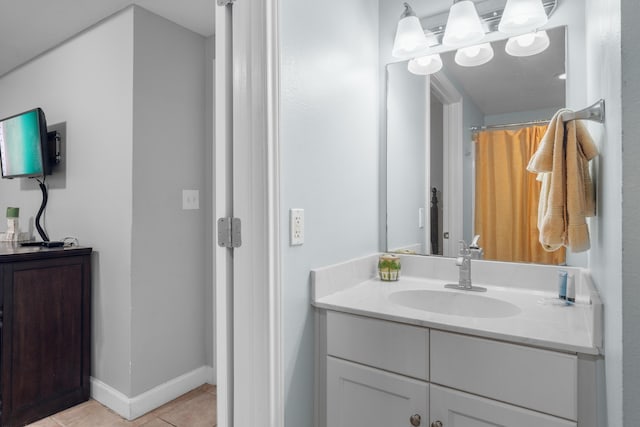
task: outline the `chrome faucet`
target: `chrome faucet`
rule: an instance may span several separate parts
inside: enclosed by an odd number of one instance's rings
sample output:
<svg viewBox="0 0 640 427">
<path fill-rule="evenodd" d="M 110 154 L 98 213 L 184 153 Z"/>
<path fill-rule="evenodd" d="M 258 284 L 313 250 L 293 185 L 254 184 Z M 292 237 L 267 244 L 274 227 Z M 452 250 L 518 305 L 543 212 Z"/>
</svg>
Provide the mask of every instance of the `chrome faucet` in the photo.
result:
<svg viewBox="0 0 640 427">
<path fill-rule="evenodd" d="M 482 292 L 486 292 L 486 288 L 475 286 L 472 285 L 471 276 L 471 260 L 473 256 L 473 251 L 465 241 L 461 240 L 458 256 L 456 259 L 456 264 L 459 268 L 459 280 L 458 284 L 448 284 L 444 287 L 453 289 Z"/>
<path fill-rule="evenodd" d="M 471 258 L 474 259 L 483 259 L 483 254 L 484 256 L 483 250 L 478 244 L 480 237 L 480 235 L 475 235 L 472 241 L 469 245 L 469 249 L 471 254 Z"/>
</svg>

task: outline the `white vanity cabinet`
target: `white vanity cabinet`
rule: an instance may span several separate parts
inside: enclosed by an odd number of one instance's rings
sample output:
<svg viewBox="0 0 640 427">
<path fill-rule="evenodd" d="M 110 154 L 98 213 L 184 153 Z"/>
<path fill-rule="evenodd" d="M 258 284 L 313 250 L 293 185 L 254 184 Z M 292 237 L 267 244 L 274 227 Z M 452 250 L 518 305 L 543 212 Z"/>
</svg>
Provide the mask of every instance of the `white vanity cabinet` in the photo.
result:
<svg viewBox="0 0 640 427">
<path fill-rule="evenodd" d="M 326 381 L 324 395 L 319 398 L 318 407 L 325 413 L 318 416 L 318 427 L 401 427 L 405 426 L 482 427 L 487 426 L 530 427 L 539 426 L 566 427 L 578 425 L 578 358 L 576 354 L 547 350 L 439 330 L 326 310 L 320 318 L 323 323 L 318 330 L 325 336 L 319 340 L 320 359 L 318 370 Z M 581 423 L 579 427 L 595 425 L 590 422 Z"/>
<path fill-rule="evenodd" d="M 429 385 L 428 383 L 329 356 L 327 360 L 327 426 L 353 427 L 398 426 L 410 425 L 412 416 L 415 423 L 428 419 Z"/>
<path fill-rule="evenodd" d="M 437 427 L 440 420 L 442 427 L 494 427 L 498 426 L 529 427 L 566 427 L 577 426 L 576 422 L 566 420 L 507 404 L 441 386 L 430 385 L 430 402 L 432 426 Z M 427 422 L 423 426 L 431 426 Z"/>
</svg>

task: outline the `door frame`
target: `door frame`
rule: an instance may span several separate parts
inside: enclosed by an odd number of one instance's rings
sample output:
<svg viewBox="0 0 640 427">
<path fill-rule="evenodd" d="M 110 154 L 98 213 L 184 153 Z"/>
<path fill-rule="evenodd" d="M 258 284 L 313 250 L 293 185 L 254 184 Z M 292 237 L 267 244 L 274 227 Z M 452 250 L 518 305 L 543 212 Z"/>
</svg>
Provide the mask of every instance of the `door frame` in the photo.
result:
<svg viewBox="0 0 640 427">
<path fill-rule="evenodd" d="M 458 240 L 463 239 L 463 99 L 460 93 L 449 79 L 442 72 L 431 75 L 430 83 L 432 91 L 443 105 L 443 156 L 446 161 L 445 165 L 446 169 L 443 174 L 443 232 L 449 232 L 449 239 L 443 239 L 443 256 L 457 256 Z"/>
<path fill-rule="evenodd" d="M 216 366 L 218 386 L 218 425 L 222 427 L 267 425 L 277 427 L 284 426 L 284 384 L 282 353 L 280 250 L 279 113 L 279 69 L 278 0 L 265 0 L 258 2 L 240 0 L 216 9 L 216 86 L 215 200 L 215 218 L 233 216 L 241 218 L 243 231 L 242 246 L 236 249 L 215 248 L 216 352 Z"/>
</svg>

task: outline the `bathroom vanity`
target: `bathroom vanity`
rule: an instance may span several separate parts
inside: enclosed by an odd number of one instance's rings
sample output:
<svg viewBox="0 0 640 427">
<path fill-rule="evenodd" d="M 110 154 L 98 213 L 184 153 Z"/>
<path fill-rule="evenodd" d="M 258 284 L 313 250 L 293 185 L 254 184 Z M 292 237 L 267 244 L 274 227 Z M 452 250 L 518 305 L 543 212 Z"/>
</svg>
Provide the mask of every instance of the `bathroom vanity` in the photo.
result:
<svg viewBox="0 0 640 427">
<path fill-rule="evenodd" d="M 484 294 L 445 289 L 444 285 L 457 280 L 455 261 L 447 258 L 402 256 L 403 269 L 399 282 L 383 282 L 374 276 L 376 256 L 372 256 L 339 265 L 312 271 L 316 312 L 317 361 L 316 366 L 316 417 L 318 426 L 339 427 L 368 426 L 425 426 L 440 427 L 499 425 L 519 427 L 536 426 L 573 426 L 588 427 L 597 425 L 596 367 L 600 356 L 602 304 L 585 270 L 567 267 L 577 280 L 577 302 L 571 306 L 561 305 L 555 300 L 557 267 L 494 262 L 474 261 L 474 281 L 488 288 Z"/>
</svg>

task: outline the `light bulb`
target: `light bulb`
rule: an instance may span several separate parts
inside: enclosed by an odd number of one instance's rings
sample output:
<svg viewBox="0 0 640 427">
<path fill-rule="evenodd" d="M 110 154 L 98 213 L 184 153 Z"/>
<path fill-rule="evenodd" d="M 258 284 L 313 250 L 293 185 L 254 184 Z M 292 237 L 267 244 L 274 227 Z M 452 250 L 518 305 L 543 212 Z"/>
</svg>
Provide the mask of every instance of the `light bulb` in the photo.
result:
<svg viewBox="0 0 640 427">
<path fill-rule="evenodd" d="M 480 50 L 479 46 L 475 45 L 477 46 L 473 46 L 464 49 L 465 54 L 469 57 L 477 57 L 480 52 Z"/>
<path fill-rule="evenodd" d="M 535 39 L 535 33 L 529 33 L 514 38 L 516 42 L 519 46 L 524 47 L 529 47 L 534 43 Z"/>
<path fill-rule="evenodd" d="M 519 57 L 530 56 L 540 53 L 547 49 L 550 44 L 549 38 L 546 31 L 539 31 L 537 32 L 509 38 L 505 46 L 505 51 L 510 55 Z"/>
<path fill-rule="evenodd" d="M 437 72 L 441 69 L 443 65 L 442 60 L 439 54 L 434 54 L 412 59 L 408 64 L 408 69 L 411 73 L 419 75 L 427 75 L 432 74 Z"/>
<path fill-rule="evenodd" d="M 482 65 L 490 61 L 494 57 L 494 52 L 489 42 L 479 45 L 458 49 L 455 55 L 455 62 L 459 65 L 465 67 L 470 67 Z"/>
</svg>

